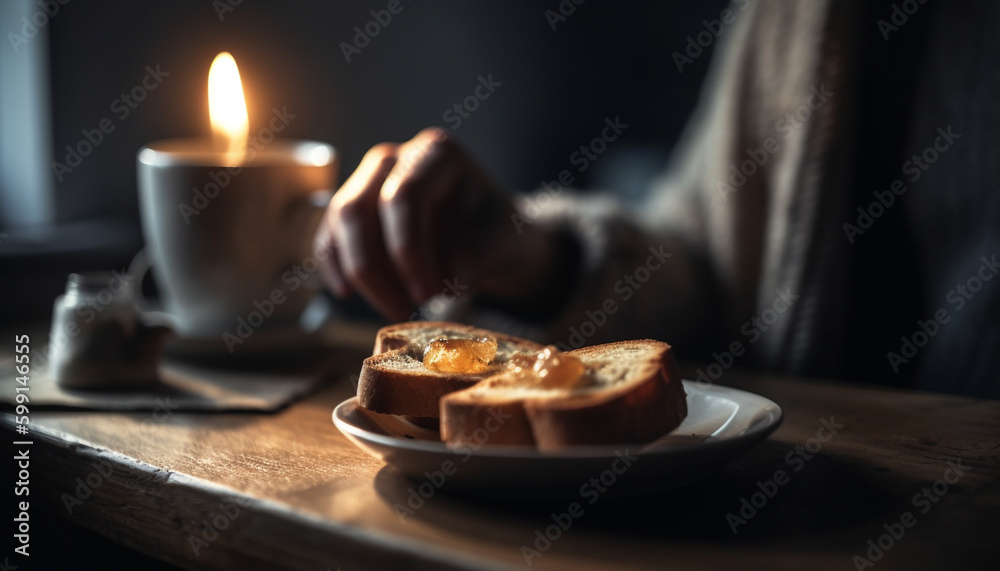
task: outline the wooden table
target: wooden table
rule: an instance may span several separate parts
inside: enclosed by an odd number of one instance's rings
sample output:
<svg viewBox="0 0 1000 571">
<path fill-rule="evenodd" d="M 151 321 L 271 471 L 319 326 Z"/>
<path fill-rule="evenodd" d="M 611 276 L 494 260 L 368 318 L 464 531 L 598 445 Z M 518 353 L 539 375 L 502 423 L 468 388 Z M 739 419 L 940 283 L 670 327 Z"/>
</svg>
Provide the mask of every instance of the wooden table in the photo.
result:
<svg viewBox="0 0 1000 571">
<path fill-rule="evenodd" d="M 487 501 L 436 493 L 416 514 L 401 520 L 391 506 L 406 499 L 411 482 L 354 447 L 331 423 L 331 409 L 354 392 L 351 380 L 371 342 L 366 338 L 337 352 L 337 380 L 327 388 L 277 414 L 172 414 L 151 422 L 151 413 L 32 412 L 31 498 L 35 519 L 52 512 L 140 551 L 183 567 L 218 569 L 507 568 L 525 568 L 521 546 L 535 543 L 535 530 L 551 524 L 550 514 L 566 510 L 567 500 L 543 502 Z M 872 557 L 875 569 L 993 569 L 1000 553 L 1000 402 L 787 378 L 739 377 L 730 372 L 720 382 L 767 396 L 784 407 L 785 421 L 775 435 L 710 479 L 690 487 L 654 496 L 600 499 L 531 565 L 540 569 L 656 568 L 841 569 L 870 568 L 857 557 Z M 841 426 L 825 444 L 812 439 L 830 434 L 825 426 Z M 2 422 L 11 437 L 12 415 L 3 412 Z M 92 485 L 80 490 L 77 478 Z"/>
</svg>

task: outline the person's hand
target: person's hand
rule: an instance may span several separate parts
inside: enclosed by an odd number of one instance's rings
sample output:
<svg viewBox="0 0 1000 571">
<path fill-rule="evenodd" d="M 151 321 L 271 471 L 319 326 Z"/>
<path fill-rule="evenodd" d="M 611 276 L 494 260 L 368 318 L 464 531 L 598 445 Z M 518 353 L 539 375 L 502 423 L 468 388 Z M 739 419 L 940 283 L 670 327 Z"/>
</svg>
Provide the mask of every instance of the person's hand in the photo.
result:
<svg viewBox="0 0 1000 571">
<path fill-rule="evenodd" d="M 325 249 L 321 271 L 324 281 L 339 298 L 358 293 L 385 316 L 395 320 L 406 320 L 417 305 L 444 291 L 456 297 L 476 292 L 505 304 L 532 303 L 546 288 L 559 247 L 550 233 L 531 224 L 514 225 L 512 217 L 515 212 L 511 197 L 496 185 L 453 139 L 441 128 L 427 128 L 405 144 L 382 143 L 372 148 L 333 198 L 319 228 L 316 248 Z"/>
</svg>

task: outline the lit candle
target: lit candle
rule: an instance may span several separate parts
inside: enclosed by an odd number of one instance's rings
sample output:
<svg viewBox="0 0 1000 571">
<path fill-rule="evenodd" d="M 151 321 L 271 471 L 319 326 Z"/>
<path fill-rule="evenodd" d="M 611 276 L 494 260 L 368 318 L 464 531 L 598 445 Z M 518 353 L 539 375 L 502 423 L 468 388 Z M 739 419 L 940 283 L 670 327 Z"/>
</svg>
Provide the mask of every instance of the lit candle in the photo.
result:
<svg viewBox="0 0 1000 571">
<path fill-rule="evenodd" d="M 244 94 L 238 68 L 234 58 L 227 52 L 222 52 L 216 56 L 209 71 L 208 94 L 210 117 L 215 149 L 226 154 L 230 165 L 240 164 L 245 156 L 249 129 L 249 123 Z"/>
</svg>

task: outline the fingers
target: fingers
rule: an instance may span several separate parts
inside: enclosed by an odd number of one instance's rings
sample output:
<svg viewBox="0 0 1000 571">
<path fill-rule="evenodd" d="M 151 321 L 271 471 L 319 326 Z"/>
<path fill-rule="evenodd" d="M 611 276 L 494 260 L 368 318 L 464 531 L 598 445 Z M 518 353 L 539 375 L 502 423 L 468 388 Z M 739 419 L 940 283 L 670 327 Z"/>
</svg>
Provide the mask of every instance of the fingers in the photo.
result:
<svg viewBox="0 0 1000 571">
<path fill-rule="evenodd" d="M 341 298 L 347 297 L 353 293 L 343 276 L 343 272 L 340 266 L 332 231 L 327 220 L 331 217 L 327 214 L 321 219 L 314 245 L 314 256 L 320 261 L 319 270 L 322 282 L 337 296 Z"/>
<path fill-rule="evenodd" d="M 321 225 L 317 245 L 327 256 L 320 275 L 336 295 L 343 297 L 355 291 L 365 297 L 375 308 L 388 317 L 400 320 L 406 319 L 413 307 L 440 292 L 444 281 L 443 260 L 438 257 L 438 235 L 454 227 L 441 213 L 460 200 L 475 197 L 460 196 L 460 192 L 476 194 L 478 186 L 466 184 L 472 163 L 462 149 L 440 128 L 426 129 L 404 145 L 381 144 L 373 148 L 334 197 Z M 452 238 L 457 242 L 469 237 L 456 235 Z"/>
<path fill-rule="evenodd" d="M 467 167 L 467 156 L 441 128 L 428 128 L 399 148 L 398 159 L 382 187 L 377 204 L 382 221 L 382 232 L 388 255 L 405 285 L 412 301 L 420 304 L 442 290 L 442 262 L 438 257 L 435 231 L 442 227 L 439 217 L 442 203 L 448 200 Z M 455 240 L 464 238 L 456 235 Z"/>
<path fill-rule="evenodd" d="M 330 249 L 335 253 L 325 266 L 324 277 L 337 294 L 347 295 L 351 289 L 361 294 L 380 312 L 391 319 L 406 320 L 413 305 L 386 251 L 378 209 L 379 192 L 396 161 L 397 145 L 383 144 L 375 147 L 367 153 L 359 166 L 333 198 L 324 220 L 330 240 Z"/>
</svg>

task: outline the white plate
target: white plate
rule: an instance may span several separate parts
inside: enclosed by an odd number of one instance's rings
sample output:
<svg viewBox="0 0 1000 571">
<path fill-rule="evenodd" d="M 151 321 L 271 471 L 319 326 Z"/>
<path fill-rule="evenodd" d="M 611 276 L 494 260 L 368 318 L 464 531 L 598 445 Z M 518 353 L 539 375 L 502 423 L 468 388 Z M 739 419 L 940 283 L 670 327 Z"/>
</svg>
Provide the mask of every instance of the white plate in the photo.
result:
<svg viewBox="0 0 1000 571">
<path fill-rule="evenodd" d="M 592 477 L 611 493 L 637 493 L 677 487 L 705 478 L 773 432 L 782 422 L 782 410 L 774 402 L 753 393 L 716 385 L 699 388 L 693 381 L 683 381 L 688 403 L 688 416 L 677 429 L 652 443 L 611 446 L 575 446 L 556 452 L 540 452 L 532 448 L 508 446 L 481 446 L 477 450 L 449 448 L 439 440 L 438 432 L 418 427 L 396 416 L 373 413 L 359 407 L 356 396 L 343 402 L 333 410 L 333 422 L 342 433 L 365 452 L 384 461 L 413 480 L 441 487 L 442 476 L 447 489 L 492 496 L 546 497 L 586 495 L 596 488 L 586 488 Z M 629 482 L 616 487 L 618 479 Z"/>
</svg>

